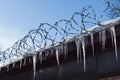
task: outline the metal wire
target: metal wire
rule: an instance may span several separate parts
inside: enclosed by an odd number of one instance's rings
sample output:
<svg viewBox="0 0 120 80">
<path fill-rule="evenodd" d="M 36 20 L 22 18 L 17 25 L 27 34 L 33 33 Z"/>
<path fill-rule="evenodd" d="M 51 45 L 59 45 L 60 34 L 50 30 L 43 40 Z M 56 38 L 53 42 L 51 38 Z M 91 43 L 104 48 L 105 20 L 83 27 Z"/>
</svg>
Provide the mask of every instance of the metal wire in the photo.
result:
<svg viewBox="0 0 120 80">
<path fill-rule="evenodd" d="M 56 22 L 52 25 L 48 23 L 41 23 L 39 27 L 36 29 L 30 30 L 27 35 L 26 35 L 21 39 L 16 42 L 12 47 L 8 48 L 5 50 L 0 52 L 0 62 L 4 62 L 8 60 L 13 60 L 13 56 L 16 57 L 24 56 L 33 54 L 32 50 L 33 51 L 36 51 L 36 49 L 45 49 L 45 47 L 49 45 L 53 45 L 52 47 L 56 47 L 54 46 L 55 43 L 59 43 L 62 40 L 64 40 L 69 37 L 72 36 L 76 35 L 77 34 L 82 34 L 84 32 L 88 32 L 87 27 L 94 26 L 92 25 L 97 25 L 99 21 L 100 20 L 97 20 L 96 14 L 93 7 L 91 6 L 86 6 L 88 7 L 83 7 L 82 11 L 80 12 L 75 12 L 70 19 L 66 20 L 67 19 L 62 19 Z M 105 11 L 102 12 L 104 13 L 108 10 L 106 8 Z M 103 15 L 103 14 L 101 15 L 102 17 Z"/>
</svg>

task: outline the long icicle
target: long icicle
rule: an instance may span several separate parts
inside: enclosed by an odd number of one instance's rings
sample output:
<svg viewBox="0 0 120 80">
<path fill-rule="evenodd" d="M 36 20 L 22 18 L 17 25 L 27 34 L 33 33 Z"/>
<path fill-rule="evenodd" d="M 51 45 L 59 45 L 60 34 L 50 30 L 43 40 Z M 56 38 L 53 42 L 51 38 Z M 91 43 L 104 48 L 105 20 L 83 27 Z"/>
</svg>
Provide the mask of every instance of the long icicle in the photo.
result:
<svg viewBox="0 0 120 80">
<path fill-rule="evenodd" d="M 83 58 L 84 68 L 84 72 L 86 72 L 86 58 L 85 45 L 85 37 L 83 35 L 81 38 L 82 47 L 83 53 Z"/>
<path fill-rule="evenodd" d="M 15 66 L 15 61 L 12 66 L 13 69 Z"/>
<path fill-rule="evenodd" d="M 91 45 L 92 45 L 93 57 L 94 55 L 94 37 L 93 33 L 90 33 Z"/>
<path fill-rule="evenodd" d="M 39 56 L 40 62 L 42 65 L 42 51 L 40 51 Z"/>
<path fill-rule="evenodd" d="M 33 80 L 35 80 L 36 74 L 36 63 L 37 57 L 36 52 L 33 56 L 33 69 L 34 73 Z"/>
<path fill-rule="evenodd" d="M 115 52 L 116 60 L 118 60 L 118 56 L 117 47 L 116 35 L 115 31 L 115 27 L 113 25 L 111 28 L 110 26 L 111 36 L 111 37 L 114 42 Z"/>
<path fill-rule="evenodd" d="M 77 38 L 76 37 L 75 42 L 77 49 L 77 63 L 79 63 L 79 57 L 80 59 L 80 63 L 82 61 L 81 58 L 81 50 L 80 46 L 81 46 L 80 40 L 81 39 Z"/>
<path fill-rule="evenodd" d="M 102 51 L 105 50 L 106 38 L 106 31 L 104 29 L 102 32 Z"/>
<path fill-rule="evenodd" d="M 22 67 L 22 58 L 20 61 L 20 71 Z"/>
<path fill-rule="evenodd" d="M 68 48 L 66 40 L 64 43 L 64 56 L 65 60 L 68 52 Z"/>
<path fill-rule="evenodd" d="M 99 35 L 99 43 L 101 46 L 102 39 L 101 35 L 102 37 L 102 32 L 100 30 Z"/>
<path fill-rule="evenodd" d="M 24 62 L 23 64 L 25 67 L 26 63 L 26 58 L 24 58 Z"/>
<path fill-rule="evenodd" d="M 59 46 L 57 46 L 55 50 L 56 50 L 56 58 L 58 66 L 59 66 Z"/>
<path fill-rule="evenodd" d="M 7 73 L 9 70 L 9 63 L 7 66 Z"/>
</svg>

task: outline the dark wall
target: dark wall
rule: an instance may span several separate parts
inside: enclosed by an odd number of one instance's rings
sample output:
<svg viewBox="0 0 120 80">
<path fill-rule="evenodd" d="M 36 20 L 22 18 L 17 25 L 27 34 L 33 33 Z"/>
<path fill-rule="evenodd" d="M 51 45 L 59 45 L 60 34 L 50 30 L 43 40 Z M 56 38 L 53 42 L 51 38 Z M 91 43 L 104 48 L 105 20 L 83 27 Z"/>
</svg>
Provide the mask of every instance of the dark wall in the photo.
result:
<svg viewBox="0 0 120 80">
<path fill-rule="evenodd" d="M 112 46 L 111 36 L 109 32 L 107 30 L 106 33 L 107 31 L 106 37 L 107 35 L 106 48 L 103 52 L 102 50 L 102 46 L 100 41 L 99 43 L 99 37 L 97 32 L 94 36 L 94 38 L 95 44 L 94 42 L 95 50 L 95 55 L 91 54 L 93 53 L 91 45 L 88 45 L 86 49 L 86 72 L 84 71 L 83 60 L 83 58 L 81 63 L 77 63 L 76 54 L 76 47 L 74 42 L 73 42 L 67 45 L 69 45 L 69 54 L 68 54 L 66 59 L 64 59 L 61 55 L 60 60 L 60 65 L 58 66 L 55 58 L 50 59 L 45 61 L 44 60 L 42 64 L 40 64 L 39 60 L 37 63 L 37 70 L 35 80 L 96 80 L 105 77 L 109 76 L 120 75 L 120 40 L 119 42 L 120 38 L 119 31 L 120 31 L 119 26 L 116 27 L 117 39 L 118 56 L 118 60 L 116 60 L 114 46 Z M 27 64 L 25 67 L 24 65 L 20 71 L 18 67 L 17 67 L 7 72 L 6 72 L 5 68 L 0 74 L 0 80 L 33 80 L 33 77 L 32 64 Z M 18 63 L 15 64 L 19 64 L 19 61 Z"/>
</svg>

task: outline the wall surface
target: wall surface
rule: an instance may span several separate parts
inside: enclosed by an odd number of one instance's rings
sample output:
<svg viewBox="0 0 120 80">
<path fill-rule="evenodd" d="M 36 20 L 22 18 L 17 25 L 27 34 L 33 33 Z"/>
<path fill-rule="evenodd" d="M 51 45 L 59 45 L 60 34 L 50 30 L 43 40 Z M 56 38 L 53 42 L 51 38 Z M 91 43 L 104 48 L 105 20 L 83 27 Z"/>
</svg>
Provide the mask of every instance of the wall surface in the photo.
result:
<svg viewBox="0 0 120 80">
<path fill-rule="evenodd" d="M 34 80 L 32 79 L 39 80 L 97 80 L 101 78 L 118 75 L 120 75 L 120 39 L 120 29 L 118 25 L 116 28 L 117 40 L 116 38 L 117 42 L 118 59 L 116 60 L 114 44 L 112 47 L 112 41 L 110 33 L 107 31 L 106 30 L 107 35 L 106 33 L 107 38 L 105 50 L 102 51 L 102 45 L 101 47 L 102 42 L 99 42 L 99 35 L 97 32 L 94 36 L 95 55 L 93 57 L 93 53 L 91 45 L 88 45 L 86 48 L 86 71 L 84 71 L 84 67 L 83 58 L 81 62 L 77 63 L 76 54 L 76 47 L 74 42 L 73 41 L 70 45 L 69 43 L 69 52 L 66 59 L 64 59 L 61 55 L 60 60 L 60 65 L 58 66 L 55 58 L 50 59 L 46 61 L 43 61 L 43 62 L 41 65 L 39 60 L 37 63 L 37 70 L 35 78 L 33 76 L 32 64 L 27 64 L 25 67 L 24 65 L 20 71 L 19 67 L 19 63 L 20 62 L 16 63 L 16 68 L 14 69 L 8 70 L 10 71 L 5 71 L 5 69 L 2 69 L 4 70 L 0 72 L 0 80 Z M 112 80 L 111 78 L 110 80 Z"/>
</svg>

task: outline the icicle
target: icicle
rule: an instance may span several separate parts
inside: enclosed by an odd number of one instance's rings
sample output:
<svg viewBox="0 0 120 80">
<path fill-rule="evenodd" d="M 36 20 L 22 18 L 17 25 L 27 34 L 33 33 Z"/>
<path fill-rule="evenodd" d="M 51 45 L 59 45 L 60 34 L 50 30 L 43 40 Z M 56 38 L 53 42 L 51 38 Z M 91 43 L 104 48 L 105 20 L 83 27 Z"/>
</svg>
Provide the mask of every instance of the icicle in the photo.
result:
<svg viewBox="0 0 120 80">
<path fill-rule="evenodd" d="M 9 65 L 7 65 L 7 71 L 9 71 Z"/>
<path fill-rule="evenodd" d="M 64 46 L 61 42 L 60 46 L 60 50 L 59 48 L 61 54 L 65 53 L 64 52 Z"/>
<path fill-rule="evenodd" d="M 81 47 L 80 39 L 78 37 L 75 41 L 75 42 L 77 49 L 77 63 L 79 63 L 79 57 L 80 59 L 80 63 L 82 61 L 81 58 L 81 50 L 80 45 Z"/>
<path fill-rule="evenodd" d="M 29 62 L 31 62 L 31 57 L 29 57 Z"/>
<path fill-rule="evenodd" d="M 99 32 L 99 44 L 101 45 L 102 36 L 101 38 L 102 35 L 102 32 Z"/>
<path fill-rule="evenodd" d="M 15 62 L 14 62 L 12 67 L 14 68 L 15 66 Z"/>
<path fill-rule="evenodd" d="M 93 33 L 90 33 L 91 45 L 92 45 L 93 57 L 94 55 L 94 37 Z"/>
<path fill-rule="evenodd" d="M 68 48 L 66 40 L 64 43 L 64 56 L 65 60 L 68 52 Z"/>
<path fill-rule="evenodd" d="M 56 58 L 58 66 L 59 66 L 59 46 L 57 46 L 56 49 Z"/>
<path fill-rule="evenodd" d="M 36 52 L 33 56 L 33 68 L 34 74 L 33 79 L 35 80 L 36 74 L 36 63 L 37 57 Z"/>
<path fill-rule="evenodd" d="M 85 49 L 85 37 L 83 36 L 80 38 L 81 40 L 82 45 L 83 57 L 84 68 L 84 72 L 86 72 L 86 56 L 85 52 L 86 54 Z"/>
<path fill-rule="evenodd" d="M 103 31 L 99 32 L 99 42 L 102 42 L 102 51 L 105 50 L 106 38 L 106 33 L 104 29 Z"/>
<path fill-rule="evenodd" d="M 39 55 L 40 63 L 42 63 L 42 51 L 40 51 Z"/>
<path fill-rule="evenodd" d="M 115 27 L 113 26 L 111 27 L 110 28 L 111 35 L 112 41 L 113 44 L 114 42 L 115 52 L 116 60 L 118 60 L 118 56 L 117 47 L 116 35 L 115 31 Z"/>
<path fill-rule="evenodd" d="M 106 50 L 105 49 L 106 37 L 106 33 L 104 29 L 102 32 L 102 50 Z"/>
<path fill-rule="evenodd" d="M 20 61 L 20 71 L 22 67 L 22 58 Z"/>
<path fill-rule="evenodd" d="M 24 58 L 24 62 L 23 64 L 25 67 L 26 63 L 26 58 Z"/>
<path fill-rule="evenodd" d="M 2 70 L 1 66 L 0 68 L 0 72 Z"/>
</svg>

